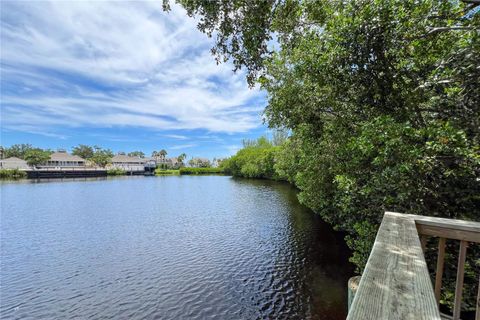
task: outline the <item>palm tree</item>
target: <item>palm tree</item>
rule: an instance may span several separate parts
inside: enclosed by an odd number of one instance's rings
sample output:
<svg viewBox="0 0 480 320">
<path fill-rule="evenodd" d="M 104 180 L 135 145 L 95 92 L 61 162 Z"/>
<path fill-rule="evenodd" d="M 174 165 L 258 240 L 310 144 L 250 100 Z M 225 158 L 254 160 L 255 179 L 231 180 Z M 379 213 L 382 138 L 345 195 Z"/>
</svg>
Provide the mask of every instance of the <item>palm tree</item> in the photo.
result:
<svg viewBox="0 0 480 320">
<path fill-rule="evenodd" d="M 178 161 L 182 163 L 184 163 L 182 162 L 186 159 L 187 155 L 184 153 L 180 154 L 178 157 Z"/>
<path fill-rule="evenodd" d="M 164 160 L 166 156 L 167 155 L 167 151 L 163 149 L 158 153 Z"/>
<path fill-rule="evenodd" d="M 154 158 L 158 156 L 158 152 L 157 151 L 153 151 L 151 156 L 154 157 Z"/>
</svg>

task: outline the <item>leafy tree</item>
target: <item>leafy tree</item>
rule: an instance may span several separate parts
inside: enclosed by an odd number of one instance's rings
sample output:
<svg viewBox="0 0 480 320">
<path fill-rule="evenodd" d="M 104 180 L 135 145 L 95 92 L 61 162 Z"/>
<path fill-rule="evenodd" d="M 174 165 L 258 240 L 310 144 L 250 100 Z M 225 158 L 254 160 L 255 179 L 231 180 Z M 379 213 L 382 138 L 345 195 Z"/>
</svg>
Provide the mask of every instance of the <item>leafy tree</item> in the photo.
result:
<svg viewBox="0 0 480 320">
<path fill-rule="evenodd" d="M 26 160 L 25 159 L 26 152 L 35 148 L 30 144 L 15 144 L 9 147 L 5 148 L 4 149 L 4 158 L 15 157 Z"/>
<path fill-rule="evenodd" d="M 184 163 L 182 162 L 186 159 L 187 155 L 184 153 L 180 154 L 178 157 L 178 161 L 182 163 Z"/>
<path fill-rule="evenodd" d="M 256 140 L 244 140 L 244 148 L 238 151 L 236 155 L 222 162 L 222 167 L 225 171 L 234 175 L 249 178 L 267 178 L 274 179 L 279 178 L 274 169 L 275 155 L 278 150 L 278 147 L 274 147 L 265 137 L 261 137 Z"/>
<path fill-rule="evenodd" d="M 140 151 L 134 151 L 127 154 L 129 155 L 127 156 L 134 157 L 144 158 L 145 156 L 144 152 Z"/>
<path fill-rule="evenodd" d="M 167 151 L 163 149 L 159 151 L 158 154 L 163 158 L 165 158 L 167 154 Z"/>
<path fill-rule="evenodd" d="M 111 150 L 107 149 L 102 149 L 102 148 L 98 146 L 94 146 L 94 153 L 90 160 L 97 165 L 101 167 L 105 167 L 106 165 L 110 163 L 113 156 L 113 152 Z"/>
<path fill-rule="evenodd" d="M 271 143 L 275 146 L 279 146 L 286 142 L 288 137 L 288 131 L 284 129 L 275 129 L 272 134 L 272 139 Z"/>
<path fill-rule="evenodd" d="M 84 159 L 90 159 L 93 157 L 94 153 L 94 149 L 90 146 L 82 144 L 79 144 L 79 145 L 73 148 L 72 150 L 72 154 L 75 155 L 76 155 Z"/>
<path fill-rule="evenodd" d="M 24 159 L 27 163 L 29 165 L 34 167 L 47 162 L 50 158 L 51 153 L 49 151 L 45 151 L 39 148 L 34 148 L 27 150 L 25 153 Z"/>
</svg>

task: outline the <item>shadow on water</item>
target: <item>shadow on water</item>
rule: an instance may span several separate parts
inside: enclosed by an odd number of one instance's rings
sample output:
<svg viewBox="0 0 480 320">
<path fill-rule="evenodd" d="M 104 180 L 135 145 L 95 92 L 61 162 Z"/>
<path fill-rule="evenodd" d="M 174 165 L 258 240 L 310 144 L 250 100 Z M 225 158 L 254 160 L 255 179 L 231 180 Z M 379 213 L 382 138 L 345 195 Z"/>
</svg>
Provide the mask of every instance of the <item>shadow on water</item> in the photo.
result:
<svg viewBox="0 0 480 320">
<path fill-rule="evenodd" d="M 302 298 L 307 297 L 308 304 L 303 312 L 311 319 L 346 319 L 347 288 L 346 283 L 353 274 L 355 268 L 348 262 L 351 252 L 345 244 L 343 233 L 334 231 L 332 227 L 312 211 L 298 202 L 298 190 L 288 183 L 275 181 L 237 178 L 232 178 L 237 184 L 263 189 L 272 189 L 281 196 L 279 201 L 285 201 L 284 205 L 289 208 L 288 221 L 288 244 L 286 250 L 294 249 L 303 262 L 291 264 L 293 266 L 284 277 L 298 280 L 295 290 L 301 293 Z"/>
<path fill-rule="evenodd" d="M 295 189 L 288 184 L 274 181 L 234 179 L 226 176 L 169 176 L 165 177 L 124 177 L 10 182 L 0 184 L 1 199 L 1 261 L 0 316 L 6 319 L 84 318 L 105 319 L 206 319 L 344 319 L 346 315 L 346 282 L 353 270 L 348 261 L 349 252 L 341 236 L 310 210 L 298 203 Z"/>
</svg>

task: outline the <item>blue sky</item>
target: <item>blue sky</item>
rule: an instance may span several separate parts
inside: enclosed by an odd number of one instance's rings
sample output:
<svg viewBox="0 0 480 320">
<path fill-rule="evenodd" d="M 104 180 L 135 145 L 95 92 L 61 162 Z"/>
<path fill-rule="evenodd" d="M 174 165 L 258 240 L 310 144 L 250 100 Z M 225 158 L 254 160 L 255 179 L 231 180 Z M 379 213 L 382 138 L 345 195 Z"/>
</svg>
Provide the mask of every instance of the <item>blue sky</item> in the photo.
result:
<svg viewBox="0 0 480 320">
<path fill-rule="evenodd" d="M 210 51 L 213 41 L 196 29 L 196 21 L 188 17 L 183 9 L 175 5 L 169 13 L 162 12 L 161 1 L 137 2 L 103 1 L 1 1 L 1 145 L 6 146 L 17 143 L 30 143 L 39 147 L 68 149 L 80 143 L 103 146 L 116 151 L 142 150 L 147 153 L 164 148 L 172 156 L 185 152 L 188 156 L 219 157 L 231 155 L 240 147 L 242 138 L 255 138 L 267 133 L 267 129 L 262 123 L 262 112 L 266 104 L 266 94 L 257 89 L 249 89 L 243 73 L 233 74 L 231 63 L 217 65 Z"/>
</svg>

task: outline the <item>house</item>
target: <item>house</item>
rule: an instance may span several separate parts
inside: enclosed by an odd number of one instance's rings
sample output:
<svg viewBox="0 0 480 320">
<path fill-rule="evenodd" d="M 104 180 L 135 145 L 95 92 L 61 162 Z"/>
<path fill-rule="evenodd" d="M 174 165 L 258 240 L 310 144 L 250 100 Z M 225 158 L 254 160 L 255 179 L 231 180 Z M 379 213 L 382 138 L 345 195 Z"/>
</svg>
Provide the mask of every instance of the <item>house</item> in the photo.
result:
<svg viewBox="0 0 480 320">
<path fill-rule="evenodd" d="M 144 171 L 145 167 L 146 159 L 138 157 L 132 157 L 122 154 L 117 154 L 111 159 L 111 163 L 110 168 L 121 169 L 127 171 Z"/>
<path fill-rule="evenodd" d="M 158 156 L 154 156 L 156 157 L 148 158 L 155 161 L 158 167 L 163 168 L 179 168 L 183 166 L 183 162 L 181 162 L 177 157 L 165 158 L 167 157 Z"/>
<path fill-rule="evenodd" d="M 15 169 L 26 170 L 31 169 L 30 167 L 25 160 L 15 157 L 11 157 L 9 158 L 0 160 L 0 169 Z"/>
<path fill-rule="evenodd" d="M 67 153 L 68 152 L 62 150 L 51 154 L 49 160 L 44 164 L 38 167 L 69 167 L 67 168 L 76 167 L 84 167 L 86 163 L 85 159 L 75 155 L 71 155 Z"/>
<path fill-rule="evenodd" d="M 147 157 L 143 158 L 145 166 L 154 167 L 156 167 L 157 162 L 156 161 L 154 157 Z"/>
<path fill-rule="evenodd" d="M 177 168 L 181 166 L 182 164 L 178 159 L 177 157 L 172 157 L 167 159 L 168 162 L 167 163 L 170 167 L 175 168 Z"/>
<path fill-rule="evenodd" d="M 205 158 L 193 158 L 187 163 L 192 167 L 198 167 L 196 168 L 203 167 L 210 167 L 211 165 L 211 163 L 209 159 Z"/>
<path fill-rule="evenodd" d="M 211 165 L 213 168 L 217 168 L 220 167 L 221 163 L 226 159 L 218 159 L 214 158 Z"/>
</svg>

